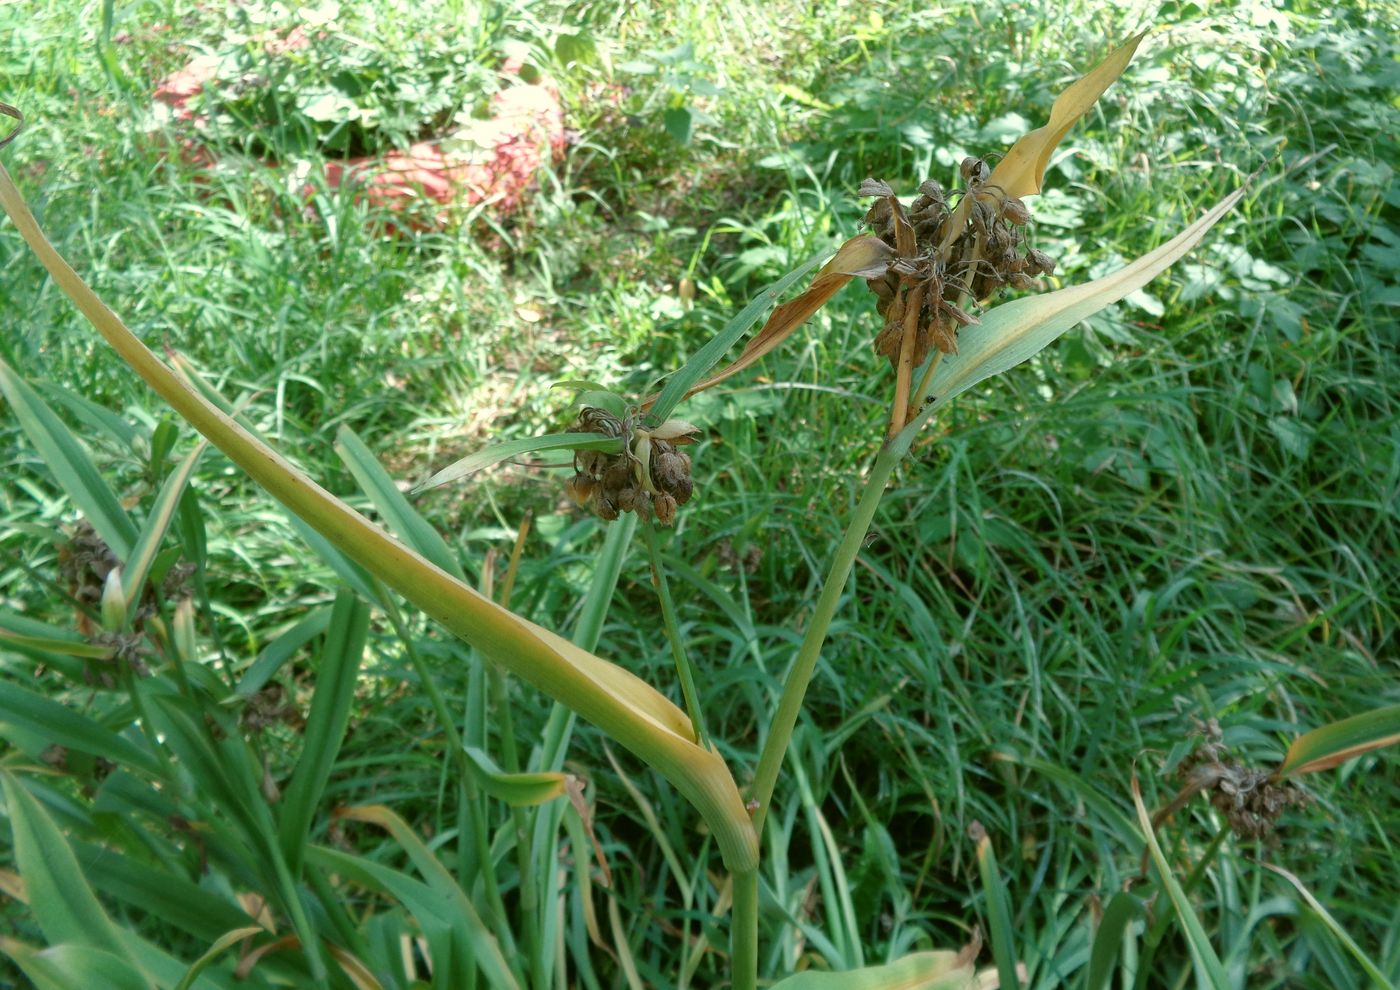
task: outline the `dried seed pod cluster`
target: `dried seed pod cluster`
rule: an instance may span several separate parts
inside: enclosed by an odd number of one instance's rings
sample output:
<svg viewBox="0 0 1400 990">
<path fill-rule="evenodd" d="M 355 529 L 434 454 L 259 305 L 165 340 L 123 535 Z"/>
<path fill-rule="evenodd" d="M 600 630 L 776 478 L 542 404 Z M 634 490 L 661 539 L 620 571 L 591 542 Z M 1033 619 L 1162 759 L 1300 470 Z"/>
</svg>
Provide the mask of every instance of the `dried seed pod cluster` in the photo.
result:
<svg viewBox="0 0 1400 990">
<path fill-rule="evenodd" d="M 906 335 L 912 334 L 909 359 L 914 366 L 922 364 L 933 347 L 944 353 L 956 353 L 957 331 L 978 321 L 962 307 L 969 301 L 984 302 L 1003 287 L 1030 288 L 1034 277 L 1054 271 L 1054 261 L 1038 250 L 1023 248 L 1021 230 L 1032 216 L 1024 203 L 987 182 L 992 170 L 983 159 L 965 158 L 960 167 L 964 188 L 956 206 L 950 207 L 943 187 L 934 180 L 925 181 L 907 211 L 886 182 L 868 178 L 859 189 L 861 195 L 878 197 L 863 220 L 895 253 L 884 274 L 866 281 L 878 298 L 877 309 L 886 321 L 875 343 L 877 351 L 898 367 Z"/>
<path fill-rule="evenodd" d="M 566 492 L 577 504 L 590 507 L 601 519 L 612 521 L 623 512 L 634 512 L 643 518 L 654 517 L 661 525 L 671 525 L 678 509 L 692 497 L 691 458 L 677 446 L 686 443 L 697 428 L 679 420 L 671 420 L 654 429 L 646 429 L 631 418 L 621 419 L 604 410 L 590 407 L 582 410 L 574 428 L 580 432 L 593 432 L 623 440 L 623 450 L 616 454 L 585 450 L 576 452 L 574 460 L 575 474 L 566 485 Z"/>
<path fill-rule="evenodd" d="M 1195 750 L 1177 768 L 1177 775 L 1185 781 L 1188 790 L 1206 792 L 1212 805 L 1225 817 L 1232 831 L 1242 838 L 1265 839 L 1271 836 L 1283 811 L 1288 807 L 1307 803 L 1306 793 L 1290 782 L 1278 780 L 1272 771 L 1253 768 L 1229 756 L 1223 742 L 1223 732 L 1215 718 L 1204 721 L 1195 719 L 1197 732 L 1204 738 Z"/>
</svg>

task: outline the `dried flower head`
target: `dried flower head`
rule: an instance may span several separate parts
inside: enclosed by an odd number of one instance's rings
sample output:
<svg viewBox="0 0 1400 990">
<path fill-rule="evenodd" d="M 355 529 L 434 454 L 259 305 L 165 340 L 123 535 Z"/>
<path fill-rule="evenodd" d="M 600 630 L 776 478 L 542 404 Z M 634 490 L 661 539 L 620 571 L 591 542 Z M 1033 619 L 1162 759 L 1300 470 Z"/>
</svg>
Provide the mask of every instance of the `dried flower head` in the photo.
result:
<svg viewBox="0 0 1400 990">
<path fill-rule="evenodd" d="M 623 512 L 632 512 L 644 518 L 654 518 L 662 525 L 672 525 L 678 507 L 690 500 L 694 490 L 690 457 L 677 446 L 688 442 L 697 429 L 682 420 L 670 420 L 654 428 L 645 428 L 638 416 L 619 417 L 603 409 L 588 407 L 581 410 L 574 427 L 575 431 L 594 433 L 625 440 L 622 452 L 610 455 L 595 451 L 579 451 L 574 458 L 575 475 L 566 483 L 566 492 L 578 505 L 589 506 L 600 518 L 611 521 Z"/>
</svg>

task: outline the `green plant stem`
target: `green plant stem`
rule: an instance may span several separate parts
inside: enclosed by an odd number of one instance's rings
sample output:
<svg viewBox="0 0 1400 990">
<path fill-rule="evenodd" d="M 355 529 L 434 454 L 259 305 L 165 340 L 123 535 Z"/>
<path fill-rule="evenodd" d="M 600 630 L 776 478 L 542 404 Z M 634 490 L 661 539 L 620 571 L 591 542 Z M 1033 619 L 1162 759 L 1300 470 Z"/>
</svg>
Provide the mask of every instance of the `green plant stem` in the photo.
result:
<svg viewBox="0 0 1400 990">
<path fill-rule="evenodd" d="M 731 978 L 733 990 L 755 990 L 757 983 L 759 902 L 758 891 L 758 870 L 738 871 L 731 874 L 733 889 L 733 902 L 731 914 Z"/>
<path fill-rule="evenodd" d="M 661 563 L 660 545 L 656 530 L 650 521 L 644 521 L 639 525 L 644 534 L 649 554 L 653 586 L 656 590 L 662 611 L 664 627 L 676 667 L 686 709 L 690 717 L 697 741 L 703 747 L 708 748 L 710 744 L 705 728 L 692 666 L 683 645 L 668 581 Z"/>
<path fill-rule="evenodd" d="M 787 673 L 779 702 L 762 749 L 750 797 L 759 804 L 754 814 L 754 827 L 760 836 L 780 771 L 827 633 L 851 571 L 892 473 L 908 448 L 913 434 L 926 418 L 918 417 L 882 448 L 873 465 L 864 491 L 838 547 L 798 652 Z"/>
</svg>

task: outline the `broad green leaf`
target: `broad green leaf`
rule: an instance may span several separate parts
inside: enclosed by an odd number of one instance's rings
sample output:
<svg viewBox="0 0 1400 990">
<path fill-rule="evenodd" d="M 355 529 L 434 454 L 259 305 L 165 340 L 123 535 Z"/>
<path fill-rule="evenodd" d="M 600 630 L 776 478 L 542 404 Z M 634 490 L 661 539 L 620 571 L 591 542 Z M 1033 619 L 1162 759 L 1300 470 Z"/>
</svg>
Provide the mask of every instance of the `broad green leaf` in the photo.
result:
<svg viewBox="0 0 1400 990">
<path fill-rule="evenodd" d="M 151 984 L 134 965 L 121 955 L 87 945 L 72 943 L 59 944 L 41 950 L 7 937 L 0 936 L 0 952 L 11 958 L 30 980 L 36 990 L 151 990 Z"/>
<path fill-rule="evenodd" d="M 1279 777 L 1309 773 L 1333 768 L 1354 757 L 1373 750 L 1400 742 L 1400 705 L 1395 705 L 1354 716 L 1313 730 L 1298 737 L 1290 746 L 1283 762 L 1275 773 Z"/>
<path fill-rule="evenodd" d="M 166 479 L 122 568 L 122 588 L 126 604 L 126 620 L 130 622 L 140 605 L 143 587 L 164 538 L 173 520 L 195 467 L 207 446 L 207 441 L 201 439 L 187 457 Z"/>
<path fill-rule="evenodd" d="M 1110 899 L 1094 936 L 1084 990 L 1106 990 L 1130 923 L 1143 914 L 1142 902 L 1130 893 L 1119 891 Z"/>
<path fill-rule="evenodd" d="M 486 752 L 476 746 L 464 746 L 468 768 L 483 791 L 513 807 L 527 807 L 541 804 L 566 794 L 567 775 L 552 771 L 512 773 L 504 772 Z"/>
<path fill-rule="evenodd" d="M 1346 931 L 1336 919 L 1293 873 L 1272 863 L 1263 863 L 1264 867 L 1283 877 L 1294 887 L 1328 930 L 1356 960 L 1378 990 L 1396 990 L 1395 986 Z"/>
<path fill-rule="evenodd" d="M 417 494 L 458 480 L 476 472 L 524 454 L 557 449 L 592 450 L 614 453 L 621 451 L 622 441 L 595 433 L 565 433 L 526 438 L 496 444 L 475 452 L 442 469 L 411 489 L 410 494 Z"/>
<path fill-rule="evenodd" d="M 976 855 L 986 900 L 985 904 L 991 945 L 1001 987 L 1018 988 L 1020 984 L 1017 973 L 1015 941 L 1005 884 L 1002 880 L 990 838 L 979 822 L 974 824 L 975 831 L 981 833 L 976 838 Z"/>
<path fill-rule="evenodd" d="M 200 973 L 229 948 L 265 931 L 261 926 L 247 926 L 233 929 L 218 938 L 204 954 L 192 964 L 173 990 L 189 990 Z"/>
<path fill-rule="evenodd" d="M 519 987 L 514 973 L 502 954 L 499 944 L 453 877 L 432 852 L 401 818 L 385 806 L 360 806 L 341 810 L 341 817 L 377 825 L 389 832 L 408 854 L 415 867 L 434 891 L 445 900 L 449 918 L 468 940 L 478 963 L 491 981 L 491 986 L 503 988 Z"/>
<path fill-rule="evenodd" d="M 369 626 L 369 606 L 351 592 L 343 590 L 337 597 L 317 669 L 316 685 L 305 729 L 301 754 L 280 806 L 280 839 L 282 850 L 294 875 L 299 872 L 302 853 L 307 840 L 311 824 L 340 750 L 348 723 Z"/>
<path fill-rule="evenodd" d="M 3 725 L 10 724 L 28 730 L 48 742 L 97 756 L 102 756 L 125 766 L 135 767 L 149 773 L 158 773 L 161 765 L 152 753 L 129 739 L 115 732 L 84 714 L 45 696 L 34 693 L 10 681 L 0 682 L 0 735 L 3 735 Z"/>
<path fill-rule="evenodd" d="M 459 561 L 437 530 L 412 507 L 374 455 L 353 430 L 343 424 L 337 432 L 336 449 L 360 487 L 370 499 L 390 530 L 430 561 L 458 579 L 465 578 Z"/>
<path fill-rule="evenodd" d="M 721 371 L 677 394 L 667 407 L 668 394 L 682 377 L 680 372 L 655 399 L 648 421 L 660 422 L 669 417 L 671 409 L 682 399 L 718 384 L 752 365 L 772 351 L 855 277 L 873 277 L 884 273 L 894 250 L 873 235 L 860 235 L 845 242 L 835 255 L 818 273 L 803 294 L 775 309 L 760 331 L 749 342 L 736 360 Z M 728 337 L 729 326 L 716 339 L 702 348 L 681 371 L 686 372 L 704 356 L 707 360 L 711 346 Z M 771 290 L 758 298 L 765 302 L 777 291 Z M 739 316 L 745 315 L 755 304 L 751 303 Z M 728 348 L 727 340 L 724 349 L 717 352 L 721 356 Z M 811 267 L 809 262 L 799 272 Z M 743 328 L 752 323 L 750 318 Z"/>
<path fill-rule="evenodd" d="M 1107 88 L 1122 74 L 1146 32 L 1131 38 L 1108 56 L 1105 60 L 1062 92 L 1053 103 L 1049 122 L 1019 139 L 996 166 L 986 185 L 1000 187 L 1008 197 L 1025 197 L 1041 192 L 1044 173 L 1052 153 L 1073 125 L 1092 107 Z"/>
<path fill-rule="evenodd" d="M 1244 187 L 1234 192 L 1171 240 L 1112 274 L 1096 280 L 1037 296 L 1019 298 L 995 307 L 981 316 L 980 324 L 963 328 L 958 336 L 958 354 L 943 357 L 933 375 L 927 393 L 933 400 L 913 423 L 921 426 L 936 408 L 963 391 L 1032 357 L 1076 324 L 1150 282 L 1188 252 L 1244 195 Z"/>
<path fill-rule="evenodd" d="M 13 836 L 14 858 L 29 893 L 29 909 L 47 941 L 55 945 L 69 943 L 106 952 L 133 964 L 118 929 L 103 909 L 79 868 L 72 850 L 49 814 L 12 775 L 3 772 L 0 777 Z"/>
<path fill-rule="evenodd" d="M 1151 818 L 1143 801 L 1136 773 L 1131 780 L 1132 794 L 1140 827 L 1145 838 L 1150 856 L 1155 866 L 1162 886 L 1166 891 L 1182 928 L 1198 979 L 1202 985 L 1213 990 L 1231 990 L 1232 985 L 1212 944 L 1184 891 L 1174 875 L 1153 831 Z"/>
<path fill-rule="evenodd" d="M 33 390 L 4 361 L 0 359 L 0 387 L 25 433 L 72 502 L 121 560 L 126 561 L 137 535 L 136 528 L 113 492 L 103 479 L 79 441 Z"/>
<path fill-rule="evenodd" d="M 836 973 L 808 971 L 790 976 L 773 985 L 771 990 L 974 990 L 978 985 L 971 961 L 959 953 L 948 951 L 927 951 L 906 956 L 892 963 Z"/>
</svg>

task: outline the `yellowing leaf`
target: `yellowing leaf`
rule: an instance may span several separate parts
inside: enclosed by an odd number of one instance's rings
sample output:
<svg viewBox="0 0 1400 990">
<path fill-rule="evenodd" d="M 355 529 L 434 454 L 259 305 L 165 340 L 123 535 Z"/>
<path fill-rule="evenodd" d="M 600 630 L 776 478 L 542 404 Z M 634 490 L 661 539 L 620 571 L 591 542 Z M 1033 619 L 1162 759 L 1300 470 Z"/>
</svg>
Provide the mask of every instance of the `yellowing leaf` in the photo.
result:
<svg viewBox="0 0 1400 990">
<path fill-rule="evenodd" d="M 686 393 L 687 397 L 715 385 L 752 365 L 774 349 L 827 302 L 854 277 L 875 277 L 884 273 L 888 262 L 895 252 L 887 245 L 872 235 L 860 235 L 847 241 L 832 259 L 819 271 L 806 291 L 796 298 L 778 307 L 759 332 L 750 341 L 738 359 L 718 373 L 693 387 Z"/>
<path fill-rule="evenodd" d="M 1331 769 L 1352 758 L 1372 750 L 1400 742 L 1400 704 L 1374 710 L 1327 725 L 1303 734 L 1294 740 L 1276 774 L 1281 777 Z"/>
<path fill-rule="evenodd" d="M 995 168 L 987 184 L 1001 188 L 1006 196 L 1021 198 L 1039 193 L 1050 156 L 1072 126 L 1089 110 L 1102 94 L 1123 72 L 1146 32 L 1142 32 L 1130 39 L 1112 53 L 1100 64 L 1061 93 L 1054 102 L 1049 122 L 1019 139 Z"/>
</svg>

